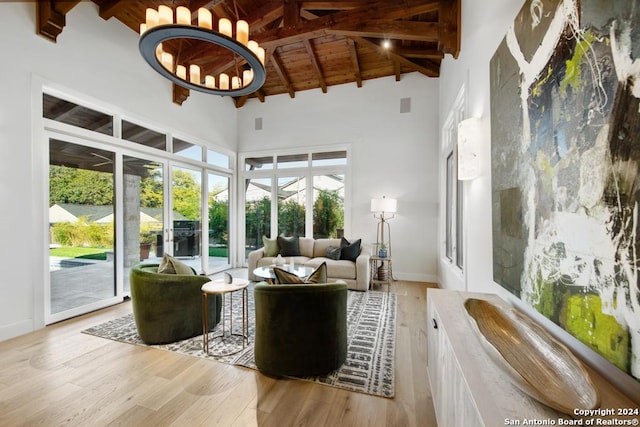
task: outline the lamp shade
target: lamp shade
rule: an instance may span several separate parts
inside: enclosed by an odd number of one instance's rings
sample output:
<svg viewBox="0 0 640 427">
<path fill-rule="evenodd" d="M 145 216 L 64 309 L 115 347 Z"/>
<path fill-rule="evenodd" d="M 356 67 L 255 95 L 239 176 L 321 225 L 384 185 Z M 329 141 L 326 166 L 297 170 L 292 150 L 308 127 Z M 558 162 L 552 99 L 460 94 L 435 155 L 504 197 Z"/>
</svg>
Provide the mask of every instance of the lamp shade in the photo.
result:
<svg viewBox="0 0 640 427">
<path fill-rule="evenodd" d="M 371 212 L 380 212 L 395 213 L 397 210 L 397 199 L 391 199 L 384 197 L 380 199 L 371 199 Z"/>
<path fill-rule="evenodd" d="M 458 162 L 458 180 L 471 180 L 480 176 L 481 167 L 480 163 L 480 146 L 482 131 L 481 127 L 482 123 L 480 119 L 476 118 L 472 118 L 461 121 L 458 125 L 458 142 L 457 146 Z"/>
</svg>

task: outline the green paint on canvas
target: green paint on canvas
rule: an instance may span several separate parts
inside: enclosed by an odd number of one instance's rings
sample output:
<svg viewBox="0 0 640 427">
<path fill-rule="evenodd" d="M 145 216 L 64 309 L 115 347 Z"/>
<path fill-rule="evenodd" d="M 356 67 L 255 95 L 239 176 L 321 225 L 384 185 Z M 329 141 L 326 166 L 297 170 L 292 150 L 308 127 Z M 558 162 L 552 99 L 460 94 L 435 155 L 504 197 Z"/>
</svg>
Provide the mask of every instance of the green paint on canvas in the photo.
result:
<svg viewBox="0 0 640 427">
<path fill-rule="evenodd" d="M 581 67 L 582 61 L 587 52 L 591 49 L 591 45 L 596 38 L 592 31 L 586 30 L 583 35 L 583 38 L 575 47 L 573 56 L 564 63 L 566 67 L 564 76 L 560 84 L 560 94 L 565 95 L 568 87 L 575 91 L 579 90 L 581 82 Z"/>
<path fill-rule="evenodd" d="M 547 318 L 557 323 L 563 297 L 562 288 L 554 283 L 549 281 L 542 277 L 542 272 L 537 268 L 536 279 L 532 282 L 535 283 L 535 301 L 538 301 L 532 306 L 540 313 Z"/>
<path fill-rule="evenodd" d="M 612 362 L 619 368 L 628 372 L 629 368 L 630 338 L 628 333 L 616 320 L 613 316 L 602 313 L 602 302 L 600 297 L 596 295 L 581 294 L 571 296 L 566 299 L 560 314 L 560 325 L 567 331 Z"/>
<path fill-rule="evenodd" d="M 537 97 L 541 95 L 543 87 L 551 77 L 553 74 L 553 70 L 551 66 L 552 65 L 548 65 L 543 76 L 541 76 L 532 88 L 531 92 L 534 97 Z"/>
<path fill-rule="evenodd" d="M 538 150 L 536 157 L 536 164 L 538 169 L 543 173 L 544 178 L 544 183 L 548 190 L 552 190 L 553 188 L 554 169 L 549 158 L 543 150 Z"/>
</svg>

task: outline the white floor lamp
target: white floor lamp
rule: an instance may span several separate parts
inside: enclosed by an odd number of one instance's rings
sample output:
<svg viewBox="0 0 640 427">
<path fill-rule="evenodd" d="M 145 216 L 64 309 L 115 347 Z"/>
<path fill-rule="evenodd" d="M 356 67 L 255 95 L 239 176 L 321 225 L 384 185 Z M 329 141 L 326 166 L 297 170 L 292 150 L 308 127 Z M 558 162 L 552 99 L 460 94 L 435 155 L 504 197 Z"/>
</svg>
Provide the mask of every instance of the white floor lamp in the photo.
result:
<svg viewBox="0 0 640 427">
<path fill-rule="evenodd" d="M 376 253 L 377 255 L 380 248 L 387 249 L 388 256 L 391 257 L 391 235 L 388 220 L 393 218 L 397 210 L 397 199 L 389 199 L 384 196 L 380 199 L 371 199 L 371 212 L 373 212 L 374 218 L 378 219 L 377 230 Z M 385 241 L 385 229 L 388 237 L 388 241 Z"/>
</svg>

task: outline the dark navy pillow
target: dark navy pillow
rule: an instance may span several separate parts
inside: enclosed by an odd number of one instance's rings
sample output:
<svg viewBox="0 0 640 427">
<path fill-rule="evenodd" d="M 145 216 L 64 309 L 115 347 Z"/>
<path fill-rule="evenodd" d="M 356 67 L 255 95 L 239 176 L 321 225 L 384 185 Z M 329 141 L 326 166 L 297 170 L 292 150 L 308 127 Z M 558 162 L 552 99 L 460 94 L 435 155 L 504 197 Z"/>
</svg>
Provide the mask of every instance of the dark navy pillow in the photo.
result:
<svg viewBox="0 0 640 427">
<path fill-rule="evenodd" d="M 342 236 L 341 245 L 341 254 L 340 259 L 347 260 L 355 262 L 360 253 L 361 239 L 359 239 L 351 243 Z"/>
</svg>

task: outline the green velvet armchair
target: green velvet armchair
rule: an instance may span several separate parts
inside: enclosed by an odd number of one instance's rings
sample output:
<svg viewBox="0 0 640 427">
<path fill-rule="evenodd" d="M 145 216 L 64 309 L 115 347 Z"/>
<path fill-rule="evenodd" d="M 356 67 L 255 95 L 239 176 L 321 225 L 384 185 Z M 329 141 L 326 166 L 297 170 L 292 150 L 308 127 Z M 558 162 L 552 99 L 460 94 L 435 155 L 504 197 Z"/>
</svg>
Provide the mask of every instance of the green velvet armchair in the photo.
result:
<svg viewBox="0 0 640 427">
<path fill-rule="evenodd" d="M 131 298 L 135 323 L 140 337 L 146 344 L 163 344 L 177 341 L 202 334 L 202 310 L 201 289 L 202 285 L 211 280 L 205 276 L 193 275 L 161 274 L 157 272 L 158 264 L 141 264 L 132 268 L 130 275 Z M 208 316 L 210 329 L 213 329 L 220 320 L 222 300 L 220 294 L 213 298 L 208 298 Z"/>
<path fill-rule="evenodd" d="M 347 351 L 347 285 L 334 283 L 326 284 L 269 285 L 263 282 L 255 285 L 254 291 L 255 305 L 255 363 L 262 372 L 271 375 L 313 376 L 325 374 L 340 367 L 346 359 Z"/>
</svg>

